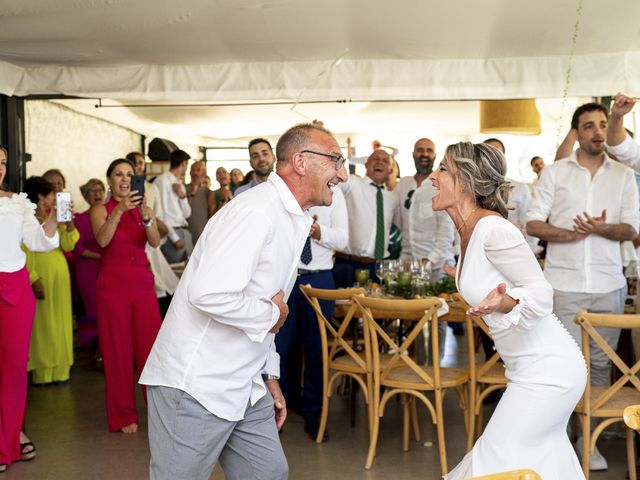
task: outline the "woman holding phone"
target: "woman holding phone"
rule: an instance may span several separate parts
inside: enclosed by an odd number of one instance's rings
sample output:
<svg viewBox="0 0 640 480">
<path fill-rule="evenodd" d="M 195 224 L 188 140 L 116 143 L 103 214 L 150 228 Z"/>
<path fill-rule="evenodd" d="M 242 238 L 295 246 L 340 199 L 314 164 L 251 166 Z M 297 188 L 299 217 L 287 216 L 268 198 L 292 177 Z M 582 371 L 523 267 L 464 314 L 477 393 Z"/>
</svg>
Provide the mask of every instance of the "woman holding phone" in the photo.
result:
<svg viewBox="0 0 640 480">
<path fill-rule="evenodd" d="M 41 385 L 54 383 L 59 384 L 68 381 L 70 377 L 70 369 L 73 362 L 73 328 L 71 282 L 69 268 L 64 253 L 73 251 L 80 234 L 71 221 L 57 225 L 61 246 L 48 252 L 37 252 L 24 248 L 27 255 L 27 266 L 33 291 L 36 297 L 36 310 L 30 348 L 28 369 L 31 373 L 32 384 Z M 56 193 L 53 184 L 42 177 L 33 176 L 27 179 L 22 187 L 30 201 L 36 204 L 36 218 L 42 224 L 56 207 Z"/>
<path fill-rule="evenodd" d="M 115 159 L 107 168 L 107 180 L 111 193 L 109 201 L 103 205 L 93 205 L 90 212 L 92 227 L 97 243 L 103 248 L 102 263 L 97 282 L 97 317 L 100 347 L 102 352 L 106 386 L 106 405 L 109 430 L 113 432 L 134 433 L 139 429 L 135 398 L 134 360 L 138 371 L 142 371 L 161 324 L 160 312 L 154 288 L 154 280 L 145 251 L 147 241 L 151 247 L 158 247 L 160 239 L 155 216 L 139 192 L 132 189 L 134 165 L 128 159 Z"/>
<path fill-rule="evenodd" d="M 4 471 L 13 462 L 35 458 L 35 447 L 21 432 L 25 414 L 27 391 L 27 366 L 29 347 L 35 311 L 35 297 L 30 287 L 29 274 L 26 268 L 26 256 L 20 247 L 23 242 L 33 251 L 47 251 L 56 248 L 59 242 L 55 213 L 53 209 L 42 225 L 35 219 L 35 204 L 30 202 L 25 194 L 15 194 L 5 188 L 4 181 L 7 170 L 7 150 L 0 146 L 0 224 L 3 230 L 0 240 L 0 416 L 0 472 Z"/>
</svg>

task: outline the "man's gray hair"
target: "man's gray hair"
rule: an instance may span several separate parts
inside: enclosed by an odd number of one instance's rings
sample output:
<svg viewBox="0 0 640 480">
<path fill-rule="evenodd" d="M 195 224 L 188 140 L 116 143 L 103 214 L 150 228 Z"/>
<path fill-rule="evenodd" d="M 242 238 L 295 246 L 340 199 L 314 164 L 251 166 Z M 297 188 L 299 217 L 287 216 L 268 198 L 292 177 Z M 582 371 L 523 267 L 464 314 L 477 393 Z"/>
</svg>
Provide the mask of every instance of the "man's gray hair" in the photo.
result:
<svg viewBox="0 0 640 480">
<path fill-rule="evenodd" d="M 283 164 L 289 161 L 290 157 L 295 153 L 305 149 L 309 146 L 311 132 L 315 131 L 319 131 L 332 136 L 332 133 L 327 129 L 319 125 L 310 123 L 303 123 L 294 126 L 287 130 L 279 139 L 276 146 L 276 159 L 279 164 Z"/>
</svg>

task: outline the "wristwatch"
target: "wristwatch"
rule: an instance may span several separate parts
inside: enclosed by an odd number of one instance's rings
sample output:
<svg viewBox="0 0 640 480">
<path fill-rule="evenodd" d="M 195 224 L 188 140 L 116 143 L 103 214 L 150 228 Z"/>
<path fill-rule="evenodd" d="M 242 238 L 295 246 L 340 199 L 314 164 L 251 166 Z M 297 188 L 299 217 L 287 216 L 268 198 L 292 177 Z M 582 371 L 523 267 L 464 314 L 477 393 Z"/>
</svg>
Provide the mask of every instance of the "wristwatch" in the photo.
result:
<svg viewBox="0 0 640 480">
<path fill-rule="evenodd" d="M 146 220 L 142 219 L 144 227 L 145 228 L 150 228 L 154 223 L 153 219 L 151 216 L 150 218 Z"/>
<path fill-rule="evenodd" d="M 270 380 L 279 380 L 280 377 L 279 376 L 263 373 L 262 375 L 262 379 L 265 381 Z"/>
</svg>

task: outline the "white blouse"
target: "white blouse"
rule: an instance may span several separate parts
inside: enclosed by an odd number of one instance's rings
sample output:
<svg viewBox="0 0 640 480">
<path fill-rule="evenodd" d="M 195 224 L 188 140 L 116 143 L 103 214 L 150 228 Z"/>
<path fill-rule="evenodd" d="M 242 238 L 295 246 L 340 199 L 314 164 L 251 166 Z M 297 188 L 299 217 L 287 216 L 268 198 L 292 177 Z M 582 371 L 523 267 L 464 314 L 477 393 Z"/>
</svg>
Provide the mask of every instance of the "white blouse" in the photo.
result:
<svg viewBox="0 0 640 480">
<path fill-rule="evenodd" d="M 0 197 L 0 222 L 2 233 L 0 237 L 0 272 L 16 272 L 25 266 L 26 255 L 20 246 L 23 242 L 30 251 L 44 252 L 49 251 L 59 246 L 59 237 L 57 231 L 53 237 L 47 237 L 42 227 L 35 216 L 36 206 L 30 202 L 25 193 L 21 193 L 6 197 Z"/>
</svg>

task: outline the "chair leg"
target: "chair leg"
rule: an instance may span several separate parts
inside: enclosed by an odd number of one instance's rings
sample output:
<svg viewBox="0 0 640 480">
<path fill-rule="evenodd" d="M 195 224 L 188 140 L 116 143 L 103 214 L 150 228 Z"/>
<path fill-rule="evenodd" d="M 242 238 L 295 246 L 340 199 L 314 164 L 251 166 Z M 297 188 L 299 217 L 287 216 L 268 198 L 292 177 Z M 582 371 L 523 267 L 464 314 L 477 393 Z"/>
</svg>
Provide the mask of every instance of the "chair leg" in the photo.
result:
<svg viewBox="0 0 640 480">
<path fill-rule="evenodd" d="M 409 450 L 410 422 L 411 411 L 409 395 L 403 393 L 402 397 L 403 403 L 403 424 L 402 447 L 405 452 Z"/>
<path fill-rule="evenodd" d="M 629 473 L 629 480 L 637 480 L 636 469 L 635 453 L 634 444 L 634 439 L 635 431 L 629 428 L 626 428 L 626 440 L 627 454 L 627 458 Z"/>
<path fill-rule="evenodd" d="M 421 440 L 421 434 L 417 410 L 417 402 L 415 397 L 411 397 L 411 412 L 413 423 L 414 438 L 417 443 Z"/>
<path fill-rule="evenodd" d="M 369 448 L 366 460 L 365 467 L 367 470 L 371 469 L 376 452 L 377 443 L 379 430 L 380 418 L 378 411 L 379 400 L 375 394 L 371 400 L 372 404 L 371 407 L 373 412 L 372 417 Z"/>
<path fill-rule="evenodd" d="M 584 474 L 586 480 L 589 480 L 589 466 L 590 446 L 589 448 L 591 431 L 590 421 L 590 417 L 587 415 L 581 415 L 582 435 L 582 439 L 583 443 L 582 448 L 582 457 L 581 461 Z"/>
<path fill-rule="evenodd" d="M 448 472 L 448 467 L 447 463 L 446 450 L 443 414 L 443 404 L 442 391 L 437 389 L 435 392 L 436 407 L 437 429 L 438 445 L 441 467 L 441 472 L 444 477 Z"/>
<path fill-rule="evenodd" d="M 328 414 L 328 408 L 329 398 L 328 383 L 329 382 L 325 381 L 323 387 L 323 397 L 321 414 L 318 432 L 316 439 L 316 443 L 322 443 L 322 441 L 326 427 Z"/>
<path fill-rule="evenodd" d="M 467 420 L 468 425 L 467 434 L 467 446 L 466 451 L 468 452 L 472 449 L 475 439 L 475 425 L 476 421 L 475 410 L 476 400 L 477 400 L 475 383 L 473 381 L 469 386 L 469 400 Z"/>
<path fill-rule="evenodd" d="M 480 404 L 479 406 L 477 418 L 476 432 L 476 438 L 477 438 L 482 434 L 484 425 L 484 419 L 483 421 L 484 411 L 484 405 Z"/>
</svg>

